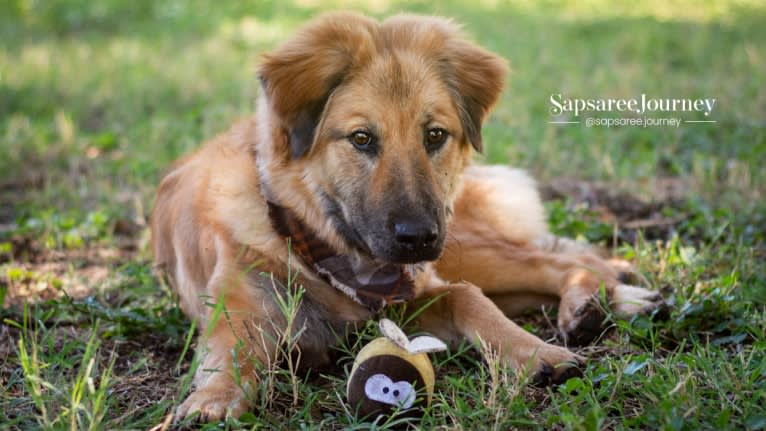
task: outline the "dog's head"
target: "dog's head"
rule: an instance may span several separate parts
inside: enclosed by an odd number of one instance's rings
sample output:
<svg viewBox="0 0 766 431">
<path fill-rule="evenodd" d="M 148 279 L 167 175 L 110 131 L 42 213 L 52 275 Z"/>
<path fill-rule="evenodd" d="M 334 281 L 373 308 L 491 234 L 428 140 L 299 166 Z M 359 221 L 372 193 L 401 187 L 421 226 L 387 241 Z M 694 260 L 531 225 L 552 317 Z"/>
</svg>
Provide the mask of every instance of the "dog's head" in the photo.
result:
<svg viewBox="0 0 766 431">
<path fill-rule="evenodd" d="M 439 18 L 400 15 L 380 23 L 355 13 L 328 14 L 307 25 L 283 46 L 266 55 L 258 71 L 263 88 L 263 103 L 258 110 L 268 110 L 269 132 L 270 176 L 290 176 L 291 184 L 281 184 L 281 199 L 310 219 L 314 207 L 332 227 L 320 230 L 344 243 L 339 248 L 359 251 L 386 262 L 410 263 L 437 259 L 443 247 L 447 221 L 462 171 L 471 158 L 471 148 L 482 151 L 481 124 L 500 94 L 508 67 L 502 59 L 464 40 L 455 24 Z M 306 220 L 320 225 L 319 220 Z"/>
</svg>

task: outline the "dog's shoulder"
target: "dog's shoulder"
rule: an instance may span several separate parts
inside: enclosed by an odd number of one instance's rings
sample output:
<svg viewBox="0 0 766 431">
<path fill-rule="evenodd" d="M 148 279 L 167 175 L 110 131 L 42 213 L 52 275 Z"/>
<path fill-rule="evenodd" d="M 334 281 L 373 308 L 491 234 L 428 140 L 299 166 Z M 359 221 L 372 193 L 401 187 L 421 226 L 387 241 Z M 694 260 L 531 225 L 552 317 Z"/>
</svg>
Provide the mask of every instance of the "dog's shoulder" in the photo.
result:
<svg viewBox="0 0 766 431">
<path fill-rule="evenodd" d="M 261 193 L 255 154 L 255 119 L 247 118 L 236 123 L 228 130 L 207 142 L 195 152 L 181 159 L 173 165 L 161 182 L 152 214 L 152 223 L 155 236 L 176 231 L 183 225 L 188 225 L 188 237 L 198 236 L 200 230 L 211 229 L 234 247 L 264 244 L 280 240 L 271 227 L 266 203 Z"/>
<path fill-rule="evenodd" d="M 255 119 L 246 119 L 236 124 L 228 131 L 206 144 L 201 153 L 199 163 L 204 165 L 204 172 L 207 178 L 206 183 L 199 192 L 204 195 L 199 197 L 200 212 L 206 214 L 209 223 L 213 224 L 224 230 L 232 241 L 238 245 L 254 247 L 265 250 L 275 250 L 282 240 L 273 229 L 268 214 L 268 206 L 262 193 L 257 165 Z"/>
</svg>

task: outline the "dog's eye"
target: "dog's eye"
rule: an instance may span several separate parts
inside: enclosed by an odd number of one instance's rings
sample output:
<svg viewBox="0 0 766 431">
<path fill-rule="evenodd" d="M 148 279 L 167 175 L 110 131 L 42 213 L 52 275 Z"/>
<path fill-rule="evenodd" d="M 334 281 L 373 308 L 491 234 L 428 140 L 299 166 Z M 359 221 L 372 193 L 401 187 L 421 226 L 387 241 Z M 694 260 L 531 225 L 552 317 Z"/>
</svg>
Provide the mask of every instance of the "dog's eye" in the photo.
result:
<svg viewBox="0 0 766 431">
<path fill-rule="evenodd" d="M 373 135 L 369 132 L 360 130 L 352 133 L 349 137 L 349 139 L 354 146 L 358 149 L 362 151 L 369 152 L 374 151 L 374 145 L 375 139 Z"/>
<path fill-rule="evenodd" d="M 447 138 L 449 135 L 447 131 L 443 129 L 439 128 L 433 128 L 427 130 L 426 135 L 426 147 L 429 152 L 432 152 L 438 150 L 445 143 Z"/>
</svg>

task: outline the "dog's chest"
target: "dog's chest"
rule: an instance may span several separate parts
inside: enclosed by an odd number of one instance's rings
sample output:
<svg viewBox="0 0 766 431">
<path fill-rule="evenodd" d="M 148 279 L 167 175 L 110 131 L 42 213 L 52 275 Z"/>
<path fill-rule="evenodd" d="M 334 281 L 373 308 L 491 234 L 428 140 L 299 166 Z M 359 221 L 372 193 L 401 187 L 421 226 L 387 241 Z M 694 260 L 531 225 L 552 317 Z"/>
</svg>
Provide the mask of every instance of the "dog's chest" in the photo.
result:
<svg viewBox="0 0 766 431">
<path fill-rule="evenodd" d="M 300 369 L 319 369 L 333 365 L 338 352 L 335 348 L 346 340 L 348 334 L 352 333 L 365 321 L 372 317 L 372 312 L 354 303 L 348 297 L 343 300 L 349 304 L 334 304 L 334 310 L 328 310 L 325 305 L 315 300 L 309 295 L 304 295 L 296 317 L 296 331 L 302 331 L 298 340 L 298 345 L 300 349 Z M 339 305 L 345 305 L 347 309 L 339 313 Z"/>
<path fill-rule="evenodd" d="M 301 331 L 298 340 L 298 345 L 300 349 L 300 369 L 319 369 L 334 365 L 339 351 L 336 347 L 341 343 L 346 342 L 350 334 L 355 333 L 366 321 L 375 317 L 377 313 L 355 302 L 349 297 L 333 287 L 321 281 L 313 281 L 306 280 L 303 284 L 305 290 L 293 325 L 294 331 Z M 436 277 L 430 265 L 426 265 L 417 275 L 416 279 L 421 290 Z"/>
</svg>

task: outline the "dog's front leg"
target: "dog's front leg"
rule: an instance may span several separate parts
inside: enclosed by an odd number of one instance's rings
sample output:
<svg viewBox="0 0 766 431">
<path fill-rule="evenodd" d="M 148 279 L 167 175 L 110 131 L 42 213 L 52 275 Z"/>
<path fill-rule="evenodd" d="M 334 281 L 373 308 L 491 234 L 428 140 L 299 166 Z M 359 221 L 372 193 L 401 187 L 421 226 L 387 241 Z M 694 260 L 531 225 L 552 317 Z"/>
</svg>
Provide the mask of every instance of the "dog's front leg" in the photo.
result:
<svg viewBox="0 0 766 431">
<path fill-rule="evenodd" d="M 581 373 L 577 367 L 582 358 L 567 349 L 547 343 L 523 329 L 507 318 L 499 308 L 474 285 L 465 283 L 447 285 L 426 290 L 419 298 L 425 302 L 435 300 L 416 318 L 420 328 L 437 336 L 454 345 L 465 339 L 477 345 L 482 341 L 498 353 L 503 360 L 517 371 L 527 370 L 535 381 L 543 383 L 558 383 Z"/>
<path fill-rule="evenodd" d="M 275 361 L 278 335 L 285 325 L 284 318 L 275 305 L 272 296 L 257 278 L 234 270 L 217 272 L 210 280 L 208 290 L 212 297 L 200 327 L 200 360 L 194 380 L 195 389 L 177 409 L 175 416 L 179 419 L 199 412 L 200 421 L 212 421 L 224 418 L 228 414 L 236 418 L 251 407 L 258 376 L 257 364 L 267 367 Z"/>
</svg>

